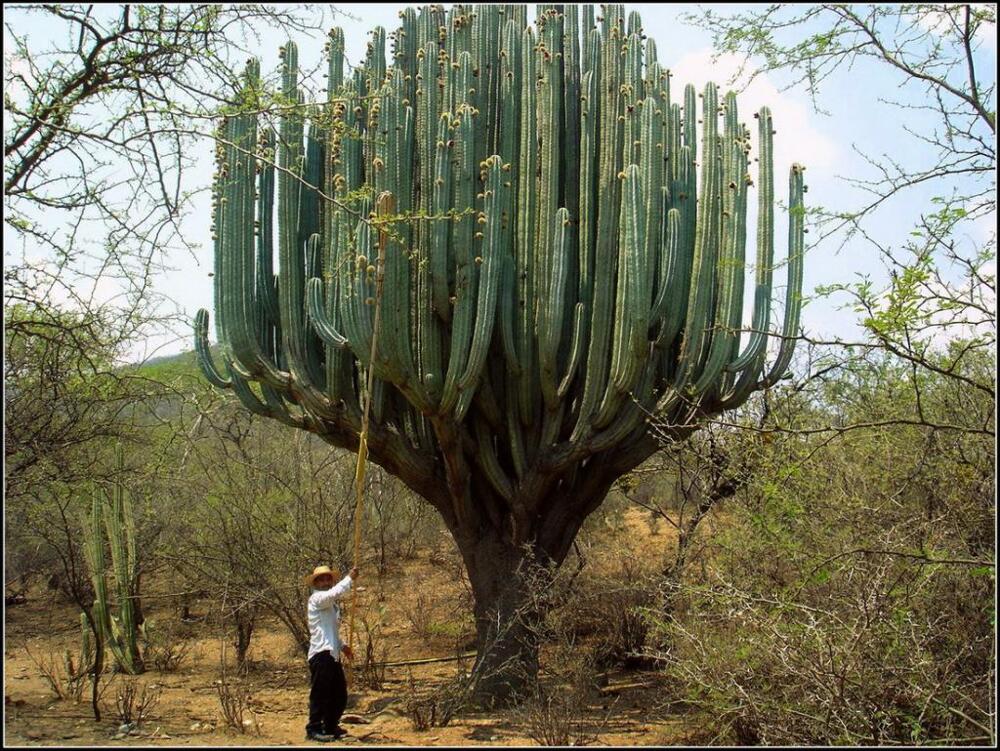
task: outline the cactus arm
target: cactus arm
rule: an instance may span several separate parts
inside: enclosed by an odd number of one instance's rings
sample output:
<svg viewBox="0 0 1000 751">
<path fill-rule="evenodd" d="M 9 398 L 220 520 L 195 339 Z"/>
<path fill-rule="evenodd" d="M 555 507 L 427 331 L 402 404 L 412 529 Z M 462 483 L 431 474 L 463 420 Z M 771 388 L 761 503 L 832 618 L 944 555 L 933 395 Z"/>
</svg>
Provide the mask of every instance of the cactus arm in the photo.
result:
<svg viewBox="0 0 1000 751">
<path fill-rule="evenodd" d="M 448 312 L 446 224 L 426 218 L 434 214 L 445 193 L 444 179 L 438 184 L 437 176 L 446 168 L 446 151 L 447 125 L 442 133 L 438 118 L 437 45 L 430 41 L 418 51 L 415 65 L 419 71 L 416 77 L 416 137 L 419 162 L 419 197 L 418 214 L 422 219 L 415 228 L 417 265 L 416 274 L 416 339 L 420 381 L 429 401 L 436 407 L 442 390 L 442 335 L 438 310 L 445 316 Z M 399 190 L 406 191 L 408 184 L 404 181 Z M 401 159 L 406 162 L 406 156 L 401 154 Z"/>
<path fill-rule="evenodd" d="M 569 213 L 564 207 L 555 212 L 553 250 L 549 275 L 549 289 L 544 310 L 539 317 L 539 357 L 542 393 L 547 409 L 553 409 L 558 401 L 557 355 L 563 327 L 563 316 L 565 311 L 564 298 L 569 259 Z"/>
<path fill-rule="evenodd" d="M 772 117 L 768 108 L 764 107 L 757 113 L 759 132 L 759 142 L 757 248 L 754 308 L 752 319 L 752 330 L 746 349 L 726 368 L 733 372 L 745 370 L 750 364 L 756 362 L 759 356 L 765 349 L 770 318 L 774 247 L 773 222 L 773 144 Z M 756 379 L 756 373 L 750 377 Z"/>
<path fill-rule="evenodd" d="M 652 315 L 656 262 L 661 251 L 660 244 L 661 217 L 663 209 L 661 197 L 663 153 L 662 124 L 657 112 L 657 102 L 651 95 L 643 100 L 641 116 L 640 193 L 639 217 L 641 236 L 638 240 L 642 243 L 640 261 L 641 276 L 637 287 L 638 295 L 633 304 L 636 317 L 631 344 L 636 357 L 643 358 L 647 348 L 649 323 Z"/>
<path fill-rule="evenodd" d="M 305 379 L 304 344 L 301 330 L 303 311 L 301 304 L 305 267 L 304 241 L 299 232 L 301 182 L 304 172 L 304 155 L 302 151 L 304 123 L 300 110 L 302 99 L 297 83 L 298 74 L 297 47 L 294 42 L 288 42 L 282 50 L 282 98 L 292 112 L 281 120 L 277 155 L 280 171 L 278 178 L 279 250 L 280 266 L 278 298 L 284 355 L 294 379 L 300 381 Z"/>
<path fill-rule="evenodd" d="M 662 246 L 659 254 L 658 291 L 650 313 L 650 325 L 662 323 L 663 336 L 669 344 L 676 335 L 682 322 L 683 310 L 683 300 L 678 291 L 680 276 L 679 267 L 681 263 L 680 212 L 676 208 L 662 211 L 661 217 L 665 227 L 661 230 Z M 663 205 L 666 206 L 666 189 L 663 188 Z"/>
<path fill-rule="evenodd" d="M 513 302 L 516 298 L 516 284 L 514 266 L 514 259 L 508 255 L 504 255 L 502 259 L 503 267 L 500 294 L 500 329 L 504 356 L 508 374 L 515 379 L 521 377 L 523 371 L 518 360 L 517 344 L 514 329 L 514 306 Z"/>
<path fill-rule="evenodd" d="M 379 344 L 376 362 L 385 369 L 377 372 L 378 377 L 386 377 L 399 383 L 411 380 L 415 370 L 410 343 L 410 265 L 400 233 L 403 223 L 390 220 L 389 226 L 383 228 L 388 235 L 388 240 L 385 244 L 385 270 L 382 304 L 382 318 L 384 333 Z M 376 195 L 391 194 L 397 202 L 396 208 L 401 209 L 398 180 L 396 176 L 399 166 L 396 159 L 400 137 L 399 129 L 403 126 L 401 72 L 394 69 L 391 79 L 380 88 L 378 98 L 378 133 L 372 165 Z M 370 302 L 363 316 L 367 342 L 366 349 L 370 349 L 371 326 L 374 308 Z M 364 233 L 366 228 L 359 228 L 359 234 Z M 362 254 L 372 259 L 371 252 Z M 375 242 L 374 238 L 369 237 L 368 242 Z M 396 349 L 402 344 L 403 350 Z"/>
<path fill-rule="evenodd" d="M 368 367 L 371 349 L 369 339 L 365 342 L 365 331 L 357 317 L 360 296 L 366 295 L 366 290 L 359 288 L 357 281 L 358 274 L 364 274 L 369 260 L 370 246 L 369 225 L 359 221 L 356 225 L 350 242 L 344 242 L 348 237 L 347 220 L 341 219 L 341 236 L 337 244 L 345 249 L 339 260 L 337 272 L 339 276 L 338 285 L 339 290 L 338 301 L 340 317 L 344 335 L 354 356 L 363 367 Z M 361 296 L 361 303 L 366 299 Z"/>
<path fill-rule="evenodd" d="M 521 422 L 527 426 L 535 421 L 533 416 L 536 347 L 534 313 L 536 280 L 532 249 L 538 220 L 538 193 L 536 185 L 536 173 L 538 168 L 537 113 L 537 87 L 528 83 L 537 80 L 535 42 L 533 30 L 529 27 L 522 32 L 521 49 L 522 79 L 526 82 L 520 92 L 520 141 L 518 172 L 517 238 L 515 243 L 518 250 L 516 262 L 517 297 L 515 311 L 516 334 L 522 375 L 517 382 L 517 397 Z"/>
<path fill-rule="evenodd" d="M 321 279 L 313 278 L 307 281 L 307 312 L 309 320 L 316 332 L 324 342 L 332 347 L 343 349 L 348 347 L 348 340 L 337 331 L 333 322 L 327 313 L 324 298 L 323 283 Z"/>
<path fill-rule="evenodd" d="M 451 321 L 452 313 L 449 301 L 448 276 L 449 254 L 449 221 L 447 215 L 452 206 L 451 200 L 452 186 L 451 167 L 453 156 L 450 121 L 451 117 L 449 113 L 444 113 L 438 118 L 435 149 L 435 168 L 432 206 L 434 217 L 430 230 L 430 270 L 433 287 L 433 297 L 435 312 L 446 324 Z"/>
<path fill-rule="evenodd" d="M 803 166 L 794 163 L 790 169 L 789 188 L 789 238 L 788 265 L 785 308 L 782 337 L 777 357 L 770 370 L 760 383 L 758 388 L 768 388 L 784 377 L 794 351 L 802 303 L 802 286 L 804 247 L 804 213 L 803 196 L 804 189 Z"/>
<path fill-rule="evenodd" d="M 328 34 L 328 47 L 329 53 L 327 74 L 328 78 L 327 88 L 328 100 L 332 102 L 335 96 L 339 94 L 344 84 L 343 78 L 344 62 L 344 48 L 345 43 L 343 30 L 339 27 L 333 27 Z"/>
<path fill-rule="evenodd" d="M 710 311 L 710 301 L 714 284 L 715 254 L 717 250 L 717 218 L 721 211 L 718 186 L 721 171 L 716 144 L 717 116 L 717 102 L 715 85 L 708 83 L 704 95 L 704 124 L 701 198 L 698 203 L 693 268 L 689 295 L 688 314 L 681 351 L 676 388 L 680 390 L 693 380 L 701 364 L 704 351 Z"/>
<path fill-rule="evenodd" d="M 584 330 L 584 325 L 586 310 L 584 303 L 578 302 L 575 307 L 572 331 L 572 342 L 569 360 L 565 374 L 558 388 L 557 395 L 560 400 L 565 397 L 576 373 L 580 360 L 583 348 Z"/>
<path fill-rule="evenodd" d="M 439 410 L 450 413 L 459 399 L 458 381 L 465 371 L 475 319 L 476 284 L 480 268 L 475 264 L 472 252 L 473 234 L 476 230 L 475 216 L 470 213 L 474 205 L 473 171 L 475 166 L 472 136 L 473 132 L 472 115 L 468 107 L 463 107 L 458 119 L 455 148 L 457 152 L 455 187 L 455 212 L 452 240 L 452 245 L 456 250 L 455 305 L 450 352 L 444 388 Z M 462 61 L 462 66 L 471 78 L 471 57 L 465 54 Z"/>
<path fill-rule="evenodd" d="M 555 234 L 558 222 L 556 218 L 559 205 L 560 125 L 562 110 L 562 79 L 560 72 L 562 39 L 561 32 L 561 15 L 553 8 L 539 6 L 538 15 L 539 30 L 538 62 L 540 78 L 538 87 L 537 130 L 541 144 L 539 152 L 538 211 L 534 258 L 537 302 L 534 323 L 537 339 L 541 386 L 546 405 L 550 407 L 556 391 L 555 358 L 557 354 L 559 330 L 551 331 L 548 325 L 553 308 L 549 298 L 551 291 L 550 280 L 557 262 L 553 256 L 561 251 L 555 247 Z M 560 265 L 562 274 L 567 273 L 564 260 Z"/>
<path fill-rule="evenodd" d="M 668 134 L 667 150 L 669 165 L 669 178 L 672 182 L 680 179 L 681 131 L 681 108 L 679 104 L 671 103 L 667 114 L 668 122 Z"/>
<path fill-rule="evenodd" d="M 619 254 L 619 269 L 615 331 L 615 344 L 610 376 L 602 403 L 593 422 L 595 427 L 606 427 L 621 407 L 627 393 L 632 389 L 641 373 L 641 366 L 649 352 L 646 338 L 649 298 L 643 299 L 643 248 L 641 210 L 641 181 L 639 167 L 635 164 L 626 167 L 621 208 Z M 642 348 L 637 347 L 633 342 L 634 328 L 641 328 Z"/>
<path fill-rule="evenodd" d="M 273 201 L 275 181 L 275 172 L 274 161 L 276 137 L 273 128 L 267 127 L 264 132 L 261 145 L 263 158 L 259 165 L 260 171 L 258 192 L 260 196 L 258 213 L 257 252 L 255 291 L 263 315 L 262 326 L 271 325 L 279 319 L 279 313 L 273 268 Z"/>
<path fill-rule="evenodd" d="M 485 361 L 496 312 L 496 299 L 502 268 L 502 260 L 500 256 L 500 229 L 502 218 L 499 208 L 504 202 L 506 188 L 502 179 L 501 160 L 497 155 L 488 159 L 487 168 L 488 174 L 485 195 L 485 222 L 483 226 L 482 264 L 479 288 L 477 295 L 477 310 L 472 342 L 465 372 L 459 382 L 459 387 L 465 391 L 474 389 Z M 456 421 L 460 422 L 465 413 L 460 410 L 456 413 Z"/>
<path fill-rule="evenodd" d="M 529 463 L 526 453 L 522 424 L 517 412 L 518 408 L 516 401 L 508 396 L 505 406 L 506 410 L 506 424 L 508 435 L 508 442 L 510 454 L 516 477 L 520 480 L 524 477 L 528 469 Z"/>
<path fill-rule="evenodd" d="M 563 140 L 561 173 L 564 177 L 562 205 L 568 209 L 572 223 L 570 227 L 570 247 L 577 247 L 576 236 L 580 214 L 580 104 L 580 51 L 579 8 L 576 4 L 568 4 L 564 7 L 562 52 L 563 74 L 563 95 L 562 110 L 564 114 L 565 131 Z"/>
<path fill-rule="evenodd" d="M 742 202 L 738 193 L 744 185 L 743 180 L 730 179 L 722 188 L 726 197 L 725 201 L 729 216 L 725 221 L 727 229 L 719 262 L 720 287 L 715 317 L 715 328 L 709 348 L 706 362 L 693 388 L 694 393 L 703 393 L 715 384 L 731 354 L 735 339 L 735 329 L 738 323 L 740 311 L 736 310 L 737 298 L 735 290 L 737 284 L 742 285 L 742 272 L 743 261 L 738 252 L 739 242 L 738 227 L 745 219 L 740 212 Z M 729 158 L 739 165 L 742 147 L 733 143 L 729 151 L 736 151 Z"/>
<path fill-rule="evenodd" d="M 504 499 L 509 501 L 515 496 L 513 484 L 500 465 L 493 447 L 494 434 L 484 419 L 478 416 L 474 419 L 477 447 L 477 462 L 483 470 L 486 477 L 494 488 Z"/>
<path fill-rule="evenodd" d="M 197 361 L 203 374 L 210 383 L 217 388 L 224 389 L 231 387 L 231 382 L 221 374 L 213 360 L 208 341 L 208 328 L 209 314 L 206 309 L 199 309 L 196 315 L 194 324 L 195 336 L 195 349 Z"/>
<path fill-rule="evenodd" d="M 581 119 L 579 214 L 577 238 L 579 247 L 578 266 L 579 299 L 590 304 L 592 300 L 595 235 L 595 215 L 597 210 L 595 184 L 596 177 L 598 100 L 597 80 L 594 71 L 589 70 L 582 76 Z M 585 48 L 596 48 L 598 43 L 596 30 L 588 38 Z M 582 332 L 586 334 L 586 324 Z"/>
<path fill-rule="evenodd" d="M 600 68 L 600 162 L 598 180 L 598 218 L 593 279 L 594 283 L 590 337 L 583 389 L 576 423 L 569 441 L 580 441 L 592 431 L 592 414 L 605 389 L 608 367 L 607 361 L 615 295 L 612 286 L 615 275 L 616 256 L 615 252 L 618 212 L 614 210 L 620 198 L 619 177 L 623 135 L 623 129 L 619 121 L 621 89 L 624 77 L 620 57 L 620 29 L 615 15 L 620 11 L 614 4 L 605 8 L 603 43 Z"/>
</svg>

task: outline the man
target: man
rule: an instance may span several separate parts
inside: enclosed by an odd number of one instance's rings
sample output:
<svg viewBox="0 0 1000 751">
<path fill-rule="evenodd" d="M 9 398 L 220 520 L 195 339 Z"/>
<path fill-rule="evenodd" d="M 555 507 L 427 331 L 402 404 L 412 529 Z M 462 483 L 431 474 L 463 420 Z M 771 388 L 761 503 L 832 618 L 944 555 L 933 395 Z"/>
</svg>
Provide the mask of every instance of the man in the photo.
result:
<svg viewBox="0 0 1000 751">
<path fill-rule="evenodd" d="M 357 568 L 352 568 L 347 576 L 335 584 L 332 570 L 327 566 L 318 566 L 306 579 L 312 590 L 308 602 L 307 611 L 310 639 L 308 655 L 311 677 L 311 686 L 309 704 L 309 721 L 306 727 L 306 740 L 325 742 L 334 741 L 347 733 L 338 725 L 347 703 L 347 684 L 341 661 L 343 655 L 349 659 L 353 657 L 348 646 L 342 643 L 339 636 L 340 608 L 336 601 L 349 591 L 357 574 Z"/>
</svg>

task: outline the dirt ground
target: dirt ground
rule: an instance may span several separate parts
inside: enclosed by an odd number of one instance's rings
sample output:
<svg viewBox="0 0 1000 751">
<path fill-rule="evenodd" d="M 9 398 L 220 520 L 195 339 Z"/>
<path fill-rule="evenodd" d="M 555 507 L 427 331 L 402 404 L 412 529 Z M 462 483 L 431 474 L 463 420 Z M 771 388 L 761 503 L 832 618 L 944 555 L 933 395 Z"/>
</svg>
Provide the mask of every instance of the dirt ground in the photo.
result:
<svg viewBox="0 0 1000 751">
<path fill-rule="evenodd" d="M 74 607 L 42 587 L 23 604 L 7 608 L 4 651 L 5 745 L 278 745 L 305 744 L 304 726 L 307 718 L 308 668 L 279 622 L 263 621 L 253 635 L 248 672 L 236 677 L 229 642 L 230 678 L 250 691 L 251 720 L 243 733 L 228 727 L 222 717 L 217 689 L 223 640 L 208 620 L 184 625 L 176 633 L 191 645 L 187 657 L 174 672 L 149 671 L 138 679 L 161 694 L 149 717 L 136 728 L 122 730 L 114 704 L 123 676 L 106 676 L 102 722 L 94 722 L 87 694 L 81 702 L 56 699 L 27 650 L 37 659 L 56 658 L 60 663 L 64 649 L 79 654 L 79 616 Z M 418 731 L 403 708 L 408 697 L 444 684 L 456 675 L 458 664 L 454 661 L 388 668 L 381 690 L 365 688 L 356 680 L 352 686 L 345 723 L 350 735 L 339 744 L 431 745 L 537 745 L 524 709 L 462 714 L 445 726 Z M 460 603 L 462 594 L 451 563 L 432 551 L 418 556 L 384 579 L 363 581 L 363 609 L 375 613 L 381 600 L 384 640 L 389 661 L 452 656 L 468 648 L 471 622 L 461 608 L 442 606 L 442 602 Z M 620 670 L 609 674 L 598 700 L 581 711 L 576 731 L 594 745 L 674 745 L 688 742 L 697 731 L 685 717 L 666 710 L 669 692 L 657 672 Z M 629 509 L 617 534 L 644 557 L 661 555 L 667 532 L 651 537 L 641 511 Z M 156 624 L 180 620 L 170 598 L 157 598 L 151 582 L 144 603 L 145 617 Z M 209 603 L 194 602 L 191 614 L 204 616 Z"/>
</svg>

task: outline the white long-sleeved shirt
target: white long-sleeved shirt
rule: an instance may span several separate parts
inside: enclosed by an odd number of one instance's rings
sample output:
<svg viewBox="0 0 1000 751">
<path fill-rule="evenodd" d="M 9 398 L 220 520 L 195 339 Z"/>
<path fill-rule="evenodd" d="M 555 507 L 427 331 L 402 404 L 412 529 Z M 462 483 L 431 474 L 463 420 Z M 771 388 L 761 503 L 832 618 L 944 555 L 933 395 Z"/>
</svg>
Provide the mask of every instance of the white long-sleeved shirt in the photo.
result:
<svg viewBox="0 0 1000 751">
<path fill-rule="evenodd" d="M 307 619 L 310 632 L 309 659 L 320 652 L 330 650 L 336 660 L 340 660 L 343 645 L 339 636 L 340 608 L 336 601 L 350 590 L 352 583 L 351 577 L 348 575 L 328 590 L 313 590 L 309 598 L 307 609 Z"/>
</svg>

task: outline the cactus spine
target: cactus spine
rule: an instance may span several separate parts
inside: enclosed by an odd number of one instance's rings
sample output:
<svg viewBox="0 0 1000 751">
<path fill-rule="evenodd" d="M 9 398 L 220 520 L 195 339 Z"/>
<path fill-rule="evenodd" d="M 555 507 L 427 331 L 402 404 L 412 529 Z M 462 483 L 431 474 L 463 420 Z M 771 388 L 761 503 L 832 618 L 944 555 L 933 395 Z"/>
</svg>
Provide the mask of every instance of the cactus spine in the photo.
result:
<svg viewBox="0 0 1000 751">
<path fill-rule="evenodd" d="M 334 445 L 356 450 L 365 391 L 362 368 L 375 370 L 370 455 L 437 507 L 465 552 L 491 536 L 510 551 L 527 542 L 556 562 L 562 561 L 582 520 L 599 504 L 611 481 L 656 450 L 644 418 L 656 412 L 683 438 L 700 420 L 743 403 L 755 390 L 775 384 L 787 370 L 799 324 L 803 251 L 802 166 L 791 168 L 786 301 L 779 350 L 768 368 L 775 230 L 771 113 L 758 112 L 757 175 L 750 179 L 750 133 L 738 117 L 736 97 L 708 84 L 700 96 L 690 85 L 672 102 L 671 81 L 637 15 L 610 3 L 597 18 L 591 7 L 540 5 L 533 27 L 519 5 L 429 6 L 403 12 L 387 66 L 385 30 L 374 29 L 364 64 L 345 77 L 342 31 L 331 31 L 326 101 L 306 107 L 298 83 L 298 51 L 292 42 L 283 47 L 278 137 L 251 113 L 230 113 L 220 120 L 215 187 L 216 326 L 222 362 L 216 366 L 208 347 L 208 312 L 196 316 L 196 347 L 208 380 L 229 389 L 252 411 L 316 433 Z M 757 190 L 757 245 L 751 322 L 742 322 L 747 209 L 752 188 Z M 370 363 L 376 246 L 380 232 L 388 236 L 378 353 Z M 261 85 L 257 62 L 248 63 L 245 100 L 254 101 Z M 386 193 L 395 201 L 393 213 L 376 212 L 375 197 Z M 272 250 L 276 232 L 281 273 L 273 273 Z M 496 596 L 484 578 L 476 600 Z"/>
</svg>

